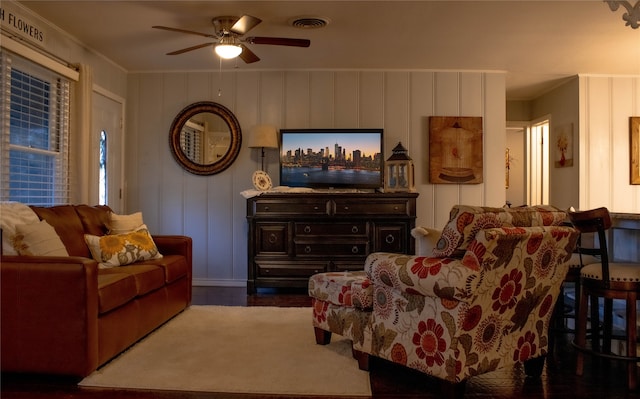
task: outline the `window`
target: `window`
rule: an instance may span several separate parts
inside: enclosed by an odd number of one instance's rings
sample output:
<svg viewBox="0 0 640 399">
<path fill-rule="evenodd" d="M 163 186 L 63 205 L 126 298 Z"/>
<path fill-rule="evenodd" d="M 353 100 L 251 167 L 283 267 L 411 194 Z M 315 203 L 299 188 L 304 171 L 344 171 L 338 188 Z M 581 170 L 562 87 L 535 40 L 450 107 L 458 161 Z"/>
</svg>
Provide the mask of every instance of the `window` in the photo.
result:
<svg viewBox="0 0 640 399">
<path fill-rule="evenodd" d="M 0 86 L 2 90 L 0 97 L 0 121 L 2 125 L 0 136 L 0 199 L 20 202 L 31 205 L 46 206 L 67 203 L 69 199 L 68 154 L 69 108 L 70 84 L 68 80 L 46 69 L 36 65 L 18 56 L 3 50 L 0 54 Z"/>
<path fill-rule="evenodd" d="M 99 205 L 105 205 L 108 203 L 107 198 L 108 188 L 107 184 L 108 180 L 107 175 L 108 171 L 107 166 L 107 133 L 103 129 L 100 133 L 99 142 Z"/>
</svg>

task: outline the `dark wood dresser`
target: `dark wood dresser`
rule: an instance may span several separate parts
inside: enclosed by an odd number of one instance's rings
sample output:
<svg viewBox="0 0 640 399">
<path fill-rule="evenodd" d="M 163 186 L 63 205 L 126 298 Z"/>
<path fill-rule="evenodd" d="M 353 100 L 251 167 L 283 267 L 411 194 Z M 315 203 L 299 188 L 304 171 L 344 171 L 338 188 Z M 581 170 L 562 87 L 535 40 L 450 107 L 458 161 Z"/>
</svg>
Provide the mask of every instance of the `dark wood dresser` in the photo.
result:
<svg viewBox="0 0 640 399">
<path fill-rule="evenodd" d="M 374 251 L 414 254 L 414 241 L 410 233 L 415 226 L 417 193 L 347 193 L 343 192 L 277 193 L 271 192 L 247 199 L 247 217 L 249 225 L 248 250 L 248 272 L 247 291 L 251 294 L 261 287 L 307 287 L 308 277 L 319 272 L 351 270 L 362 270 L 366 256 Z"/>
</svg>

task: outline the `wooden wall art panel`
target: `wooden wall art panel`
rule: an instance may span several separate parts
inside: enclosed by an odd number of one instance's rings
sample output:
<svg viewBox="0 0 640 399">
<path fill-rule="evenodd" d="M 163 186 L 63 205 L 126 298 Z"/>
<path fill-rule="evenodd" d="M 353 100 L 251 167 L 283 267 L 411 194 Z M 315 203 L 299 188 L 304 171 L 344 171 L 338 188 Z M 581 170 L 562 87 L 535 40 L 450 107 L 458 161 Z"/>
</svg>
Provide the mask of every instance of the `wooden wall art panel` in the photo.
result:
<svg viewBox="0 0 640 399">
<path fill-rule="evenodd" d="M 483 124 L 482 117 L 452 117 L 432 116 L 429 120 L 429 171 L 431 183 L 454 184 L 477 184 L 483 182 Z"/>
</svg>

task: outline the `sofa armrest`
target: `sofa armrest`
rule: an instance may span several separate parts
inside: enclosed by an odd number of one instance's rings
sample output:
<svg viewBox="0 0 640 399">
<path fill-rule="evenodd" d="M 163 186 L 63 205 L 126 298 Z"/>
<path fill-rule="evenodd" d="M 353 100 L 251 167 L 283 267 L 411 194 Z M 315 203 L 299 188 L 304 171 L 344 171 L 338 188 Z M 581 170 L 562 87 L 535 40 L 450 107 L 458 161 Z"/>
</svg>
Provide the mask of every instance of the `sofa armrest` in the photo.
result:
<svg viewBox="0 0 640 399">
<path fill-rule="evenodd" d="M 476 277 L 479 272 L 464 265 L 462 259 L 403 255 L 402 254 L 377 252 L 370 254 L 367 258 L 365 264 L 365 270 L 374 285 L 382 284 L 405 293 L 465 301 L 469 297 L 466 287 L 468 281 Z"/>
<path fill-rule="evenodd" d="M 0 266 L 0 321 L 2 326 L 1 343 L 1 371 L 64 374 L 78 376 L 86 375 L 98 366 L 98 293 L 97 262 L 89 258 L 75 257 L 2 256 Z"/>
<path fill-rule="evenodd" d="M 192 241 L 191 237 L 179 235 L 153 235 L 152 237 L 160 253 L 168 255 L 180 255 L 185 256 L 191 265 L 192 253 Z"/>
</svg>

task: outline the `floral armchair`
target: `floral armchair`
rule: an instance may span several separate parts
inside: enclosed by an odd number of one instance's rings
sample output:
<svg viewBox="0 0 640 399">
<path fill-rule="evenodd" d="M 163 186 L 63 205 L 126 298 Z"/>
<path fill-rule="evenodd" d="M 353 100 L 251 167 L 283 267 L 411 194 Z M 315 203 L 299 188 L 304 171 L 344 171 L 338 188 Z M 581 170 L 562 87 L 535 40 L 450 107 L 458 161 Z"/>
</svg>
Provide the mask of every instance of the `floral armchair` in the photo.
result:
<svg viewBox="0 0 640 399">
<path fill-rule="evenodd" d="M 331 332 L 351 338 L 361 368 L 367 368 L 369 355 L 386 359 L 420 371 L 451 383 L 442 385 L 455 397 L 464 393 L 464 382 L 468 378 L 522 362 L 528 375 L 540 375 L 548 345 L 548 326 L 568 267 L 566 263 L 574 249 L 578 234 L 573 228 L 559 225 L 565 220 L 565 213 L 549 206 L 513 209 L 459 206 L 454 207 L 431 257 L 384 253 L 374 253 L 368 256 L 363 272 L 328 273 L 312 276 L 308 291 L 313 298 L 316 339 L 319 344 L 329 343 Z"/>
</svg>

